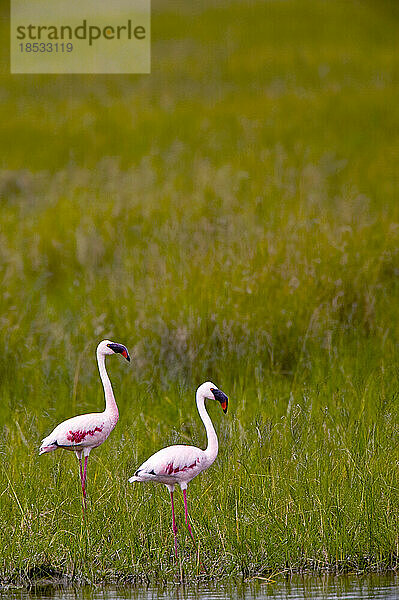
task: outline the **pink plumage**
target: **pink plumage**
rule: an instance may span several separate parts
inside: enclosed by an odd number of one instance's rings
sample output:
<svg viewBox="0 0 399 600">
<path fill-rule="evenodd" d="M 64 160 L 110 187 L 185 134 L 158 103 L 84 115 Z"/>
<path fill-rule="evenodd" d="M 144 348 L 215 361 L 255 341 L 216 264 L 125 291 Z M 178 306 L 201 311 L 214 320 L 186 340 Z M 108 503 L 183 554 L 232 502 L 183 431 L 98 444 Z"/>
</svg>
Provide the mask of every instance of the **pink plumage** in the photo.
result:
<svg viewBox="0 0 399 600">
<path fill-rule="evenodd" d="M 105 410 L 100 413 L 92 413 L 73 417 L 59 424 L 41 443 L 39 455 L 62 448 L 67 450 L 74 451 L 79 461 L 83 500 L 83 507 L 85 507 L 86 490 L 85 486 L 86 480 L 88 457 L 92 449 L 102 444 L 108 437 L 118 422 L 119 415 L 111 384 L 105 366 L 105 355 L 121 354 L 130 362 L 130 357 L 125 346 L 104 339 L 97 347 L 97 359 L 100 376 L 104 389 L 106 405 Z M 82 457 L 84 457 L 84 469 L 82 469 Z"/>
<path fill-rule="evenodd" d="M 175 445 L 161 449 L 144 462 L 136 471 L 134 475 L 128 482 L 144 482 L 151 481 L 165 484 L 169 490 L 171 499 L 172 511 L 172 524 L 174 536 L 175 554 L 177 558 L 177 530 L 175 520 L 173 494 L 176 483 L 182 488 L 185 510 L 185 519 L 190 535 L 194 539 L 188 517 L 186 490 L 189 482 L 200 473 L 210 467 L 217 457 L 218 451 L 218 441 L 214 427 L 205 407 L 205 398 L 219 401 L 224 412 L 227 413 L 228 397 L 211 382 L 206 382 L 197 389 L 196 396 L 197 409 L 207 431 L 208 447 L 204 450 L 193 446 L 183 445 Z"/>
</svg>

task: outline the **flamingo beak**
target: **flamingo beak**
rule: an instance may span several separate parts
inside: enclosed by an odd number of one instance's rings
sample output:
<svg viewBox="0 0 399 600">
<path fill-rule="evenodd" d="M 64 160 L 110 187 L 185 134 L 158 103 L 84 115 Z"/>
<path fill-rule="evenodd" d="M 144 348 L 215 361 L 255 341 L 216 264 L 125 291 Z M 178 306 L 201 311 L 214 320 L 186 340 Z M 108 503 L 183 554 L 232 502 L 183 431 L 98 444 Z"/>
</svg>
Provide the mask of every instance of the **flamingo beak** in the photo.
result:
<svg viewBox="0 0 399 600">
<path fill-rule="evenodd" d="M 228 403 L 228 398 L 226 394 L 225 393 L 218 389 L 213 388 L 211 390 L 214 395 L 215 399 L 220 402 L 222 409 L 224 413 L 227 413 Z"/>
<path fill-rule="evenodd" d="M 116 353 L 120 353 L 124 358 L 130 362 L 130 357 L 126 347 L 124 345 L 116 343 L 112 343 L 108 344 L 109 349 L 110 348 Z"/>
</svg>

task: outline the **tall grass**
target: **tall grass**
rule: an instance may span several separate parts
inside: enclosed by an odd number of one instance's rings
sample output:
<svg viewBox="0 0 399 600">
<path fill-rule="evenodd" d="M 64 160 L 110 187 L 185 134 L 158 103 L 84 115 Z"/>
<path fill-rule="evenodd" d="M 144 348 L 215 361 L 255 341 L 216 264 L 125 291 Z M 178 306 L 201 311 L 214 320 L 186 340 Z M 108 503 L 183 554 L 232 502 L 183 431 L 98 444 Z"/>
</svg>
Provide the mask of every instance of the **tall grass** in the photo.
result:
<svg viewBox="0 0 399 600">
<path fill-rule="evenodd" d="M 182 4 L 154 2 L 152 76 L 98 77 L 3 76 L 1 132 L 0 297 L 0 388 L 1 392 L 0 565 L 3 581 L 27 581 L 44 576 L 66 576 L 76 580 L 161 579 L 175 575 L 168 495 L 162 486 L 130 486 L 126 480 L 149 454 L 171 442 L 205 444 L 204 432 L 195 410 L 194 393 L 197 385 L 210 378 L 231 397 L 226 418 L 216 406 L 208 406 L 220 438 L 220 454 L 214 466 L 191 484 L 188 494 L 190 512 L 202 559 L 210 576 L 251 575 L 278 569 L 382 570 L 398 567 L 398 386 L 399 214 L 396 167 L 398 109 L 393 46 L 397 15 L 395 3 L 288 1 Z M 133 358 L 131 368 L 114 358 L 107 363 L 122 417 L 110 439 L 89 457 L 89 513 L 82 523 L 76 458 L 62 451 L 38 458 L 38 442 L 56 423 L 74 414 L 103 409 L 103 397 L 95 362 L 95 345 L 105 337 L 127 344 Z M 187 578 L 199 573 L 197 555 L 183 526 L 182 505 L 177 508 L 183 569 Z"/>
</svg>

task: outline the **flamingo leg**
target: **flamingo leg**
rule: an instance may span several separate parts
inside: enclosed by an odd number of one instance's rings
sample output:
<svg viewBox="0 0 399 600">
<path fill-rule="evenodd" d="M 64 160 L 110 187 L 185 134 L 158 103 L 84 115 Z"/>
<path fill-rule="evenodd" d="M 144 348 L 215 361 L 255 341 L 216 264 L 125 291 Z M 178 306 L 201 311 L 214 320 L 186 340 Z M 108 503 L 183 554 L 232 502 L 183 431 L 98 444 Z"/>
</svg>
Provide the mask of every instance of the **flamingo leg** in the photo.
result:
<svg viewBox="0 0 399 600">
<path fill-rule="evenodd" d="M 190 535 L 194 543 L 195 544 L 196 544 L 192 531 L 189 521 L 188 516 L 187 497 L 186 493 L 186 489 L 184 489 L 182 490 L 183 494 L 184 503 L 185 511 L 185 521 Z"/>
<path fill-rule="evenodd" d="M 174 541 L 175 555 L 176 559 L 178 558 L 177 549 L 177 528 L 175 520 L 174 506 L 173 495 L 173 491 L 170 491 L 171 504 L 172 510 L 172 527 L 174 535 Z"/>
<path fill-rule="evenodd" d="M 87 472 L 87 467 L 88 457 L 86 456 L 85 458 L 83 475 L 82 484 L 83 498 L 86 499 L 86 488 L 85 488 Z"/>
<path fill-rule="evenodd" d="M 207 570 L 204 566 L 199 556 L 199 548 L 198 548 L 194 537 L 192 531 L 189 521 L 188 516 L 187 498 L 187 494 L 186 489 L 182 490 L 183 495 L 185 511 L 185 521 L 189 532 L 192 539 L 197 552 L 199 564 L 202 570 L 207 572 Z"/>
<path fill-rule="evenodd" d="M 81 457 L 78 457 L 79 464 L 80 476 L 81 484 L 83 489 L 83 477 L 82 462 Z"/>
<path fill-rule="evenodd" d="M 82 491 L 82 506 L 83 514 L 84 514 L 86 506 L 85 493 L 84 476 L 82 466 L 82 461 L 81 456 L 78 456 L 79 466 L 80 476 Z"/>
</svg>

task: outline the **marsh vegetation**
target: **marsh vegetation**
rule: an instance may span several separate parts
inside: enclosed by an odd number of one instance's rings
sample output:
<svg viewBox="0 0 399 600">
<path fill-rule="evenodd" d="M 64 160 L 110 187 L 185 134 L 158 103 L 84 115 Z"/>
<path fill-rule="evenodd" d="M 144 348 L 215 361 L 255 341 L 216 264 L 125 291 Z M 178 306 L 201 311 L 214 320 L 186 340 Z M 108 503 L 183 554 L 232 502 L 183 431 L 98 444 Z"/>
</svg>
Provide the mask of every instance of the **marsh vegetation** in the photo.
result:
<svg viewBox="0 0 399 600">
<path fill-rule="evenodd" d="M 1 159 L 0 267 L 1 273 L 0 400 L 0 567 L 2 582 L 64 577 L 78 581 L 166 579 L 176 573 L 167 490 L 127 484 L 136 467 L 159 447 L 174 443 L 205 444 L 204 431 L 196 413 L 194 394 L 198 384 L 210 379 L 230 396 L 227 419 L 216 406 L 209 406 L 221 447 L 214 466 L 191 484 L 189 501 L 192 524 L 209 577 L 253 575 L 278 570 L 374 571 L 397 568 L 399 537 L 398 457 L 399 211 L 397 180 L 398 117 L 397 60 L 393 51 L 398 15 L 395 2 L 330 2 L 289 0 L 285 2 L 199 2 L 194 4 L 154 2 L 152 75 L 146 76 L 2 76 L 0 133 Z M 87 520 L 82 523 L 76 458 L 61 451 L 38 458 L 39 441 L 59 422 L 71 415 L 103 409 L 103 395 L 95 361 L 95 347 L 102 338 L 115 339 L 128 347 L 133 360 L 128 371 L 113 361 L 108 367 L 121 417 L 109 440 L 92 455 Z M 186 578 L 196 577 L 200 569 L 188 535 L 182 527 L 178 533 Z M 176 498 L 181 523 L 183 506 Z"/>
</svg>

